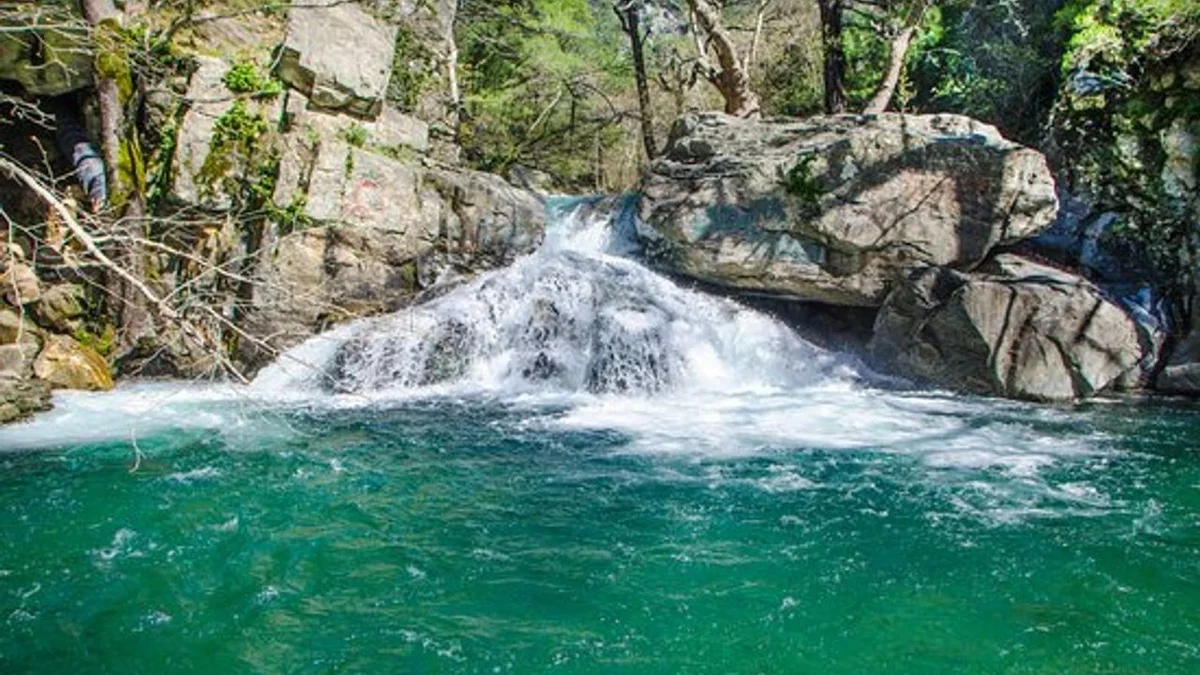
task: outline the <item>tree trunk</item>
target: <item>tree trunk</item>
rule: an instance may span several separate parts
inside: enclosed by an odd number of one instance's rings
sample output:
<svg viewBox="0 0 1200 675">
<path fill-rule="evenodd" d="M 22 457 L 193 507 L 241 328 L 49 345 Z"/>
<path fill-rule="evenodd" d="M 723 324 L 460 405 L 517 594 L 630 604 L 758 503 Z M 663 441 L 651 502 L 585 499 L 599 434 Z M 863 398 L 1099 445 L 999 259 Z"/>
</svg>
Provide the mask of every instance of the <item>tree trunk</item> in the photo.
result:
<svg viewBox="0 0 1200 675">
<path fill-rule="evenodd" d="M 910 44 L 917 27 L 916 23 L 903 27 L 892 39 L 890 45 L 889 64 L 883 80 L 862 112 L 870 114 L 884 112 L 890 103 L 901 76 Z"/>
<path fill-rule="evenodd" d="M 463 119 L 463 105 L 457 70 L 458 66 L 458 51 L 456 41 L 452 31 L 447 38 L 448 50 L 446 61 L 452 109 L 451 114 L 451 124 L 453 131 L 453 140 L 456 146 L 460 144 Z"/>
<path fill-rule="evenodd" d="M 725 101 L 725 113 L 736 116 L 758 118 L 761 114 L 760 103 L 757 95 L 751 90 L 749 75 L 738 57 L 735 43 L 723 24 L 719 10 L 707 0 L 688 0 L 688 4 L 699 25 L 708 36 L 708 40 L 717 56 L 718 68 L 709 67 L 706 77 L 718 89 Z"/>
<path fill-rule="evenodd" d="M 136 344 L 137 339 L 150 331 L 149 312 L 145 297 L 139 293 L 127 276 L 142 282 L 145 277 L 145 263 L 142 248 L 138 243 L 143 237 L 144 203 L 138 186 L 129 184 L 126 173 L 121 167 L 121 148 L 124 125 L 124 114 L 119 85 L 113 74 L 97 68 L 95 73 L 101 125 L 101 152 L 106 165 L 110 201 L 125 207 L 115 226 L 123 248 L 115 261 L 128 275 L 109 275 L 110 296 L 118 299 L 119 337 L 122 348 L 127 350 Z M 93 30 L 93 37 L 99 53 L 109 62 L 121 59 L 127 64 L 127 56 L 114 44 L 112 33 L 119 25 L 120 13 L 111 0 L 81 0 L 81 10 Z M 133 143 L 126 159 L 132 165 L 135 161 Z"/>
<path fill-rule="evenodd" d="M 643 46 L 644 39 L 641 33 L 637 5 L 633 3 L 623 3 L 614 6 L 623 30 L 629 37 L 635 71 L 635 81 L 637 90 L 643 145 L 647 159 L 652 160 L 657 154 L 656 143 L 654 137 L 652 112 L 644 59 Z"/>
<path fill-rule="evenodd" d="M 845 73 L 846 62 L 842 37 L 843 0 L 818 0 L 822 33 L 822 41 L 824 57 L 824 90 L 825 112 L 830 114 L 846 112 Z"/>
</svg>

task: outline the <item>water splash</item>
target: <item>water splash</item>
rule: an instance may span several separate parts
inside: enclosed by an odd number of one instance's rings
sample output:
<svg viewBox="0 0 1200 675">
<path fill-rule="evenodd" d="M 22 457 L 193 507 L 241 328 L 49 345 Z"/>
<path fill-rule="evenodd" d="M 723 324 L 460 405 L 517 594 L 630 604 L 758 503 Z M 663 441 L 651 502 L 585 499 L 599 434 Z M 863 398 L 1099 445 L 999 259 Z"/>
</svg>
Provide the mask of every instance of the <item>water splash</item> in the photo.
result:
<svg viewBox="0 0 1200 675">
<path fill-rule="evenodd" d="M 483 391 L 509 393 L 543 391 L 641 395 L 673 391 L 733 391 L 766 387 L 803 386 L 834 378 L 853 381 L 860 376 L 849 360 L 803 341 L 777 320 L 727 301 L 684 289 L 626 257 L 636 249 L 626 225 L 628 204 L 604 213 L 578 203 L 574 209 L 559 204 L 543 249 L 506 269 L 488 273 L 425 304 L 382 317 L 359 321 L 298 346 L 261 374 L 253 386 L 263 391 L 374 395 L 415 391 Z"/>
</svg>

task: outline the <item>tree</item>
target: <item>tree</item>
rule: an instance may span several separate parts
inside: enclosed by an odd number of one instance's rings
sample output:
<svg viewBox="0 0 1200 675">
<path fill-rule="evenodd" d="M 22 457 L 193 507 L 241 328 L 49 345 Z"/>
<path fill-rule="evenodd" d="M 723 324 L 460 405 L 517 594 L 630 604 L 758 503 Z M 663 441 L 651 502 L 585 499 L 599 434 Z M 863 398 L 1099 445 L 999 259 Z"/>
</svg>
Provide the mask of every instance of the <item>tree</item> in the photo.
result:
<svg viewBox="0 0 1200 675">
<path fill-rule="evenodd" d="M 647 159 L 653 159 L 657 153 L 653 128 L 653 121 L 643 48 L 648 33 L 643 34 L 640 24 L 640 15 L 644 5 L 638 0 L 617 0 L 612 7 L 620 21 L 622 30 L 629 38 L 633 62 L 638 99 L 643 146 Z"/>
<path fill-rule="evenodd" d="M 891 9 L 891 16 L 875 24 L 877 32 L 889 40 L 889 55 L 887 68 L 883 78 L 874 94 L 864 107 L 863 113 L 880 113 L 885 111 L 890 103 L 902 74 L 914 34 L 923 20 L 926 11 L 930 6 L 933 0 L 909 0 L 893 3 L 894 7 L 884 7 L 885 11 Z"/>
<path fill-rule="evenodd" d="M 739 59 L 737 47 L 730 32 L 725 27 L 719 8 L 708 0 L 687 0 L 693 19 L 692 23 L 699 59 L 698 67 L 703 75 L 718 91 L 724 99 L 724 111 L 728 114 L 740 117 L 760 117 L 761 108 L 758 96 L 751 88 L 748 65 L 754 50 L 750 49 L 745 60 Z M 715 66 L 708 57 L 710 49 L 716 58 Z M 759 5 L 765 9 L 766 3 Z"/>
<path fill-rule="evenodd" d="M 845 84 L 846 60 L 843 42 L 843 20 L 844 0 L 818 0 L 822 28 L 824 97 L 825 113 L 832 114 L 846 112 L 846 93 Z"/>
</svg>

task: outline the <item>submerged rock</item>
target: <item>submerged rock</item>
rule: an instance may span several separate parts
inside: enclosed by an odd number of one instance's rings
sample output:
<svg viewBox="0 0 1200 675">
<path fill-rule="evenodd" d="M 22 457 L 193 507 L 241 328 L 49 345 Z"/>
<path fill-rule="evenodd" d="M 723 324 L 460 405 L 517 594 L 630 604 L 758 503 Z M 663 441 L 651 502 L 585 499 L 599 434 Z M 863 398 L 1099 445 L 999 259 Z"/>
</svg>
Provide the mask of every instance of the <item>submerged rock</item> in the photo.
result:
<svg viewBox="0 0 1200 675">
<path fill-rule="evenodd" d="M 931 264 L 970 270 L 994 248 L 1035 234 L 1053 222 L 1058 205 L 1053 181 L 1042 154 L 1002 138 L 996 128 L 956 115 L 838 115 L 797 120 L 744 120 L 717 114 L 687 115 L 676 123 L 663 156 L 655 162 L 641 183 L 641 234 L 653 263 L 662 270 L 741 291 L 779 295 L 840 305 L 879 306 L 893 281 L 914 269 Z"/>
<path fill-rule="evenodd" d="M 1012 255 L 1000 255 L 977 273 L 966 274 L 944 267 L 929 267 L 905 280 L 890 295 L 878 315 L 870 348 L 876 367 L 952 389 L 1042 401 L 1069 400 L 1139 385 L 1145 376 L 1148 346 L 1129 315 L 1083 278 Z"/>
</svg>

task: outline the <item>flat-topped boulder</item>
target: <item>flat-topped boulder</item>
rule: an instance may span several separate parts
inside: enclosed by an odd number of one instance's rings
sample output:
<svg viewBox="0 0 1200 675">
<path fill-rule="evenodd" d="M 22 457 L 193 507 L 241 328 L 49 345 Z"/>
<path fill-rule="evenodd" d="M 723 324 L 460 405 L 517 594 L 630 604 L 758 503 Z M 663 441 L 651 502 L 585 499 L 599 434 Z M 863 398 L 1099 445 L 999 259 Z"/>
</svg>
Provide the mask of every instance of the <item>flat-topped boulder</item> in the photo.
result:
<svg viewBox="0 0 1200 675">
<path fill-rule="evenodd" d="M 381 111 L 392 67 L 397 34 L 397 28 L 376 18 L 357 3 L 339 0 L 293 2 L 289 10 L 287 36 L 281 50 L 278 71 L 279 76 L 292 87 L 302 92 L 318 106 L 369 118 L 377 116 Z"/>
<path fill-rule="evenodd" d="M 1076 275 L 1008 254 L 1000 255 L 970 274 L 935 265 L 916 272 L 896 286 L 879 312 L 869 349 L 876 368 L 955 390 L 1041 401 L 1073 400 L 1103 392 L 1140 386 L 1154 363 L 1153 347 L 1130 316 L 1092 284 Z"/>
<path fill-rule="evenodd" d="M 663 154 L 642 179 L 639 232 L 652 263 L 664 271 L 739 291 L 854 306 L 880 306 L 892 284 L 913 269 L 932 264 L 968 270 L 985 258 L 994 247 L 1015 242 L 1049 227 L 1058 209 L 1054 182 L 1041 153 L 1004 139 L 994 127 L 957 115 L 835 115 L 796 120 L 745 120 L 714 113 L 685 116 L 676 122 Z"/>
</svg>

